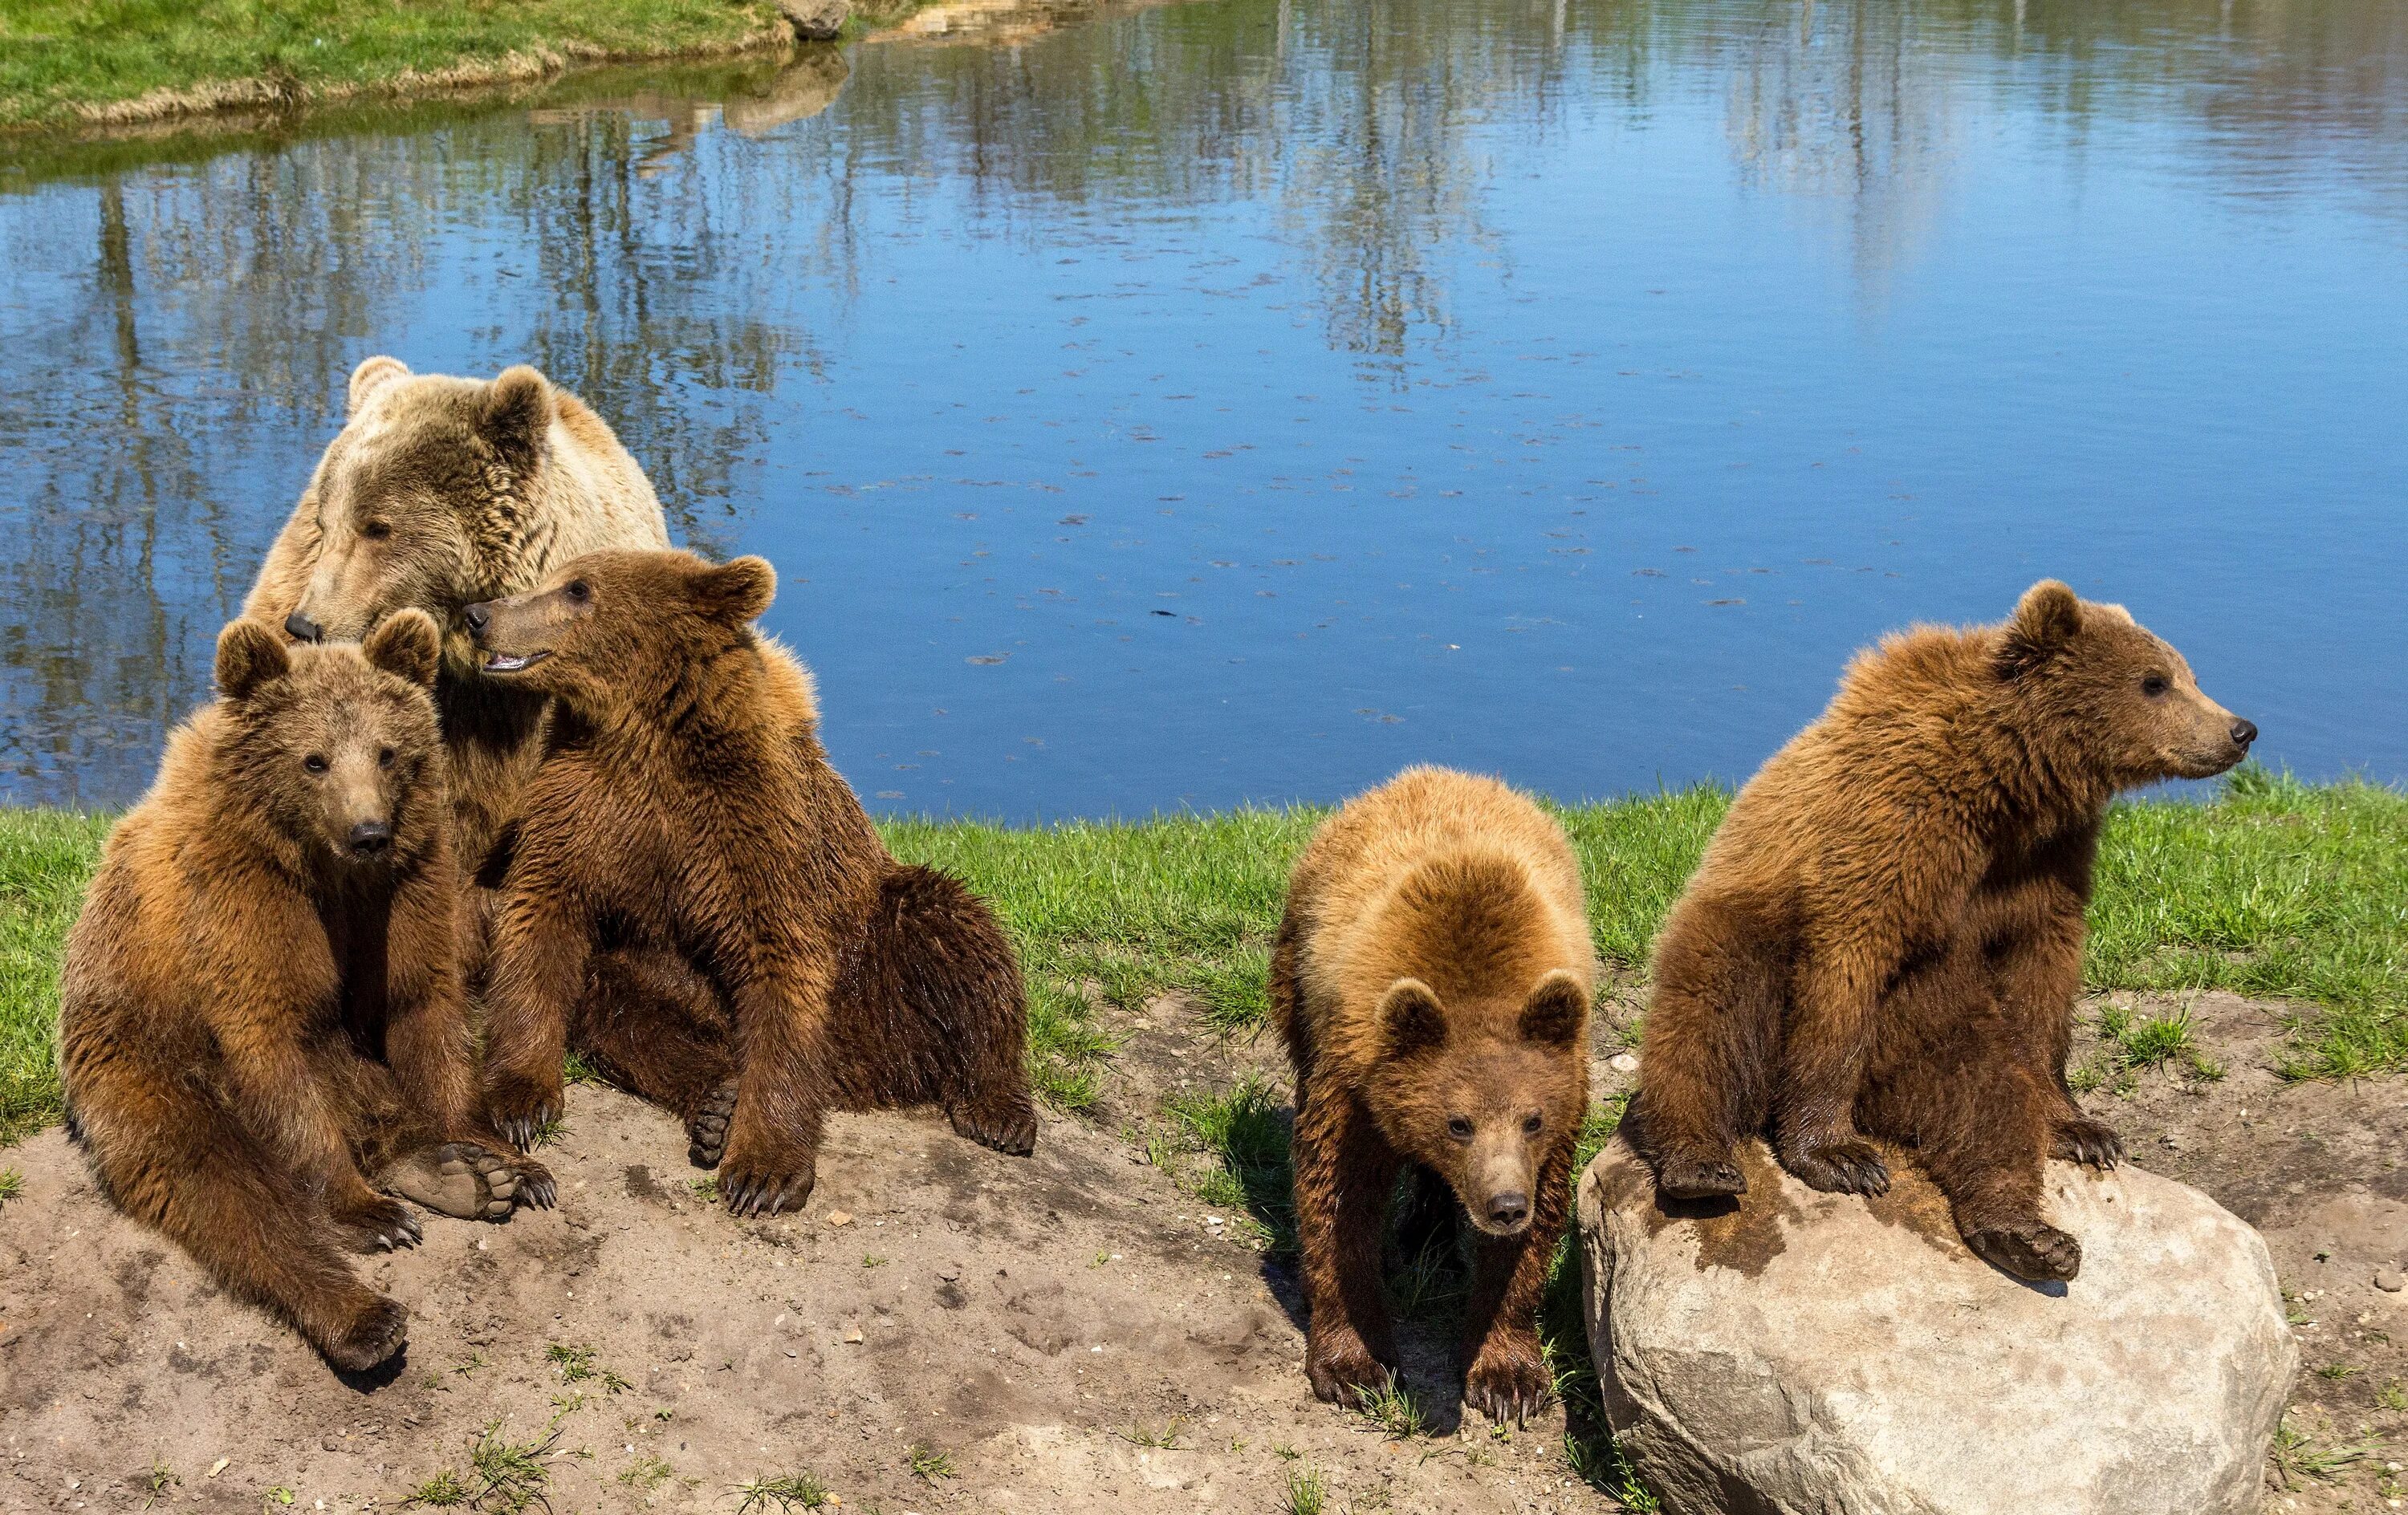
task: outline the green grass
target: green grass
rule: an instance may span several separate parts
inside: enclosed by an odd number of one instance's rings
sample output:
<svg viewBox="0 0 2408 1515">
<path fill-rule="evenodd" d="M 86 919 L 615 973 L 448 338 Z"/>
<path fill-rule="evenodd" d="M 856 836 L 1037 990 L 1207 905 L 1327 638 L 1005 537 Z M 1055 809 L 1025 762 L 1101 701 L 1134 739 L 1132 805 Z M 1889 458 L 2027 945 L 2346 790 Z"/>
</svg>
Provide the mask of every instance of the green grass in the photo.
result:
<svg viewBox="0 0 2408 1515">
<path fill-rule="evenodd" d="M 2291 1001 L 2302 1007 L 2282 1069 L 2293 1078 L 2345 1076 L 2408 1068 L 2408 794 L 2365 784 L 2311 786 L 2244 769 L 2211 803 L 2141 802 L 2115 808 L 2102 842 L 2086 976 L 2092 988 L 2146 991 L 2217 988 Z M 1016 945 L 1029 981 L 1032 1074 L 1043 1097 L 1065 1112 L 1092 1110 L 1114 1041 L 1108 1011 L 1181 992 L 1226 1036 L 1251 1036 L 1265 1023 L 1267 959 L 1292 860 L 1325 811 L 1299 808 L 1123 822 L 1076 822 L 1038 829 L 905 819 L 882 827 L 898 856 L 953 869 L 993 902 Z M 108 818 L 54 811 L 0 810 L 0 1142 L 57 1118 L 54 1025 L 58 949 L 106 831 Z M 1658 925 L 1728 803 L 1724 791 L 1702 787 L 1559 811 L 1583 857 L 1598 952 L 1619 975 L 1640 972 Z M 1244 1203 L 1276 1235 L 1288 1223 L 1260 1198 L 1277 1180 L 1258 1142 L 1241 1151 L 1211 1203 Z M 2188 1028 L 2143 1025 L 2126 1057 L 2150 1053 Z"/>
<path fill-rule="evenodd" d="M 816 1511 L 836 1502 L 831 1490 L 818 1478 L 807 1472 L 795 1472 L 737 1485 L 734 1492 L 738 1497 L 737 1515 L 752 1515 L 755 1511 L 767 1512 L 773 1507 L 783 1515 L 795 1510 Z"/>
<path fill-rule="evenodd" d="M 407 85 L 406 77 L 470 68 L 501 71 L 511 59 L 665 58 L 729 50 L 771 32 L 778 16 L 772 0 L 0 0 L 0 125 L 69 123 L 160 92 L 176 92 L 204 102 L 231 83 L 242 87 L 236 103 L 256 105 L 324 99 Z"/>
</svg>

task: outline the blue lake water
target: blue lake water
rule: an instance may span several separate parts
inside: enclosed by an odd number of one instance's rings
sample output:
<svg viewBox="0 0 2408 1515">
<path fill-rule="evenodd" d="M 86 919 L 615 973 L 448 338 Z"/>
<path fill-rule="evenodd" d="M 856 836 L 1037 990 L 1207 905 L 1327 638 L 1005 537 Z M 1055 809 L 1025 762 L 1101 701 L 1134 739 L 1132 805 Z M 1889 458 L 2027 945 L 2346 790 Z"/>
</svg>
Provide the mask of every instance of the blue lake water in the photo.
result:
<svg viewBox="0 0 2408 1515">
<path fill-rule="evenodd" d="M 797 63 L 583 78 L 523 96 L 0 151 L 0 800 L 118 805 L 147 784 L 165 727 L 206 693 L 211 645 L 340 417 L 344 378 L 368 353 L 467 374 L 529 360 L 598 407 L 653 476 L 684 542 L 775 560 L 783 588 L 767 621 L 818 669 L 833 754 L 877 808 L 1034 819 L 1340 796 L 1419 759 L 1487 769 L 1567 798 L 1746 774 L 1824 703 L 1850 650 L 1910 620 L 1994 620 L 2038 576 L 2123 603 L 2186 650 L 2208 691 L 2263 727 L 2262 755 L 2308 776 L 2408 777 L 2408 12 L 2394 0 L 2081 4 L 1217 0 L 948 41 L 877 40 Z"/>
</svg>

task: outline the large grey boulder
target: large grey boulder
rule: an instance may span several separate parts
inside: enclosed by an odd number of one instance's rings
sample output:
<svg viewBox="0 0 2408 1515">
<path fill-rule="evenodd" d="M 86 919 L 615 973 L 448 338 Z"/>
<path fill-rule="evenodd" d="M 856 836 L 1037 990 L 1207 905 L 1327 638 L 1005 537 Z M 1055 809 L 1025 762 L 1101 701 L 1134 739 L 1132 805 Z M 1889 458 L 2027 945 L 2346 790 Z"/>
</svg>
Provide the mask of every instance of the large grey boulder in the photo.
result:
<svg viewBox="0 0 2408 1515">
<path fill-rule="evenodd" d="M 1742 1160 L 1750 1190 L 1737 1208 L 1659 1202 L 1646 1166 L 1616 1141 L 1584 1174 L 1577 1195 L 1588 1329 L 1610 1419 L 1627 1454 L 1673 1515 L 2253 1515 L 2259 1509 L 2265 1454 L 2299 1360 L 2268 1250 L 2254 1230 L 2191 1188 L 2129 1166 L 2102 1176 L 2057 1163 L 2047 1169 L 2048 1217 L 2083 1241 L 2082 1275 L 2069 1284 L 2027 1285 L 1977 1260 L 1958 1240 L 1944 1200 L 1908 1161 L 1893 1161 L 1893 1190 L 1877 1200 L 1818 1193 L 1784 1175 L 1755 1143 Z"/>
<path fill-rule="evenodd" d="M 850 0 L 778 0 L 779 8 L 798 38 L 807 41 L 832 41 L 838 37 L 850 13 Z"/>
</svg>

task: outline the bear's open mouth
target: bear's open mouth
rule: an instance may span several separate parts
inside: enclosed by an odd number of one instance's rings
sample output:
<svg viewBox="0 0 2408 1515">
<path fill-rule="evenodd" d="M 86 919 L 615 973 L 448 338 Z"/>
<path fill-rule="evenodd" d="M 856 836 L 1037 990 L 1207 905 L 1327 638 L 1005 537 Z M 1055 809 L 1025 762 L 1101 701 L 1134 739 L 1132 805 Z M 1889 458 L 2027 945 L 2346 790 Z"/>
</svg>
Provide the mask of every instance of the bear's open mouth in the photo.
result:
<svg viewBox="0 0 2408 1515">
<path fill-rule="evenodd" d="M 522 671 L 552 654 L 547 649 L 522 655 L 514 655 L 496 652 L 489 654 L 483 665 L 483 671 L 493 674 L 504 674 Z"/>
</svg>

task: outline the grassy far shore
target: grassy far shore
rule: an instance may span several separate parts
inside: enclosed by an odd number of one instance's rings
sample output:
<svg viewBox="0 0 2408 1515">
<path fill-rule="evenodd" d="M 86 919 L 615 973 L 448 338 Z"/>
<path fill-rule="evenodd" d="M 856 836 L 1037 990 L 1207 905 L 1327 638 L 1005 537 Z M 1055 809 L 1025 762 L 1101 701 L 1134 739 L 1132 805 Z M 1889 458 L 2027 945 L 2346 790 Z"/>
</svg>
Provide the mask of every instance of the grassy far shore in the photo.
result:
<svg viewBox="0 0 2408 1515">
<path fill-rule="evenodd" d="M 0 129 L 125 123 L 230 107 L 273 107 L 540 78 L 575 63 L 704 57 L 776 45 L 791 36 L 772 0 L 0 0 Z M 918 0 L 868 0 L 854 6 L 857 21 L 885 25 L 918 8 Z"/>
<path fill-rule="evenodd" d="M 2408 1067 L 2408 793 L 2363 784 L 2312 786 L 2244 769 L 2210 803 L 2141 802 L 2115 808 L 2103 843 L 2086 979 L 2092 988 L 2153 991 L 2218 988 L 2295 1003 L 2300 1008 L 2283 1072 L 2296 1078 L 2344 1077 Z M 1265 1022 L 1265 972 L 1289 865 L 1322 811 L 1297 808 L 1028 828 L 904 819 L 882 827 L 897 855 L 953 869 L 994 902 L 1018 944 L 1030 984 L 1032 1062 L 1044 1097 L 1069 1113 L 1093 1108 L 1112 1044 L 1105 1008 L 1136 1008 L 1165 991 L 1182 992 L 1214 1029 L 1249 1036 Z M 56 810 L 0 810 L 0 1142 L 57 1118 L 54 1022 L 59 951 L 111 818 Z M 1560 810 L 1583 858 L 1599 956 L 1625 981 L 1641 973 L 1655 932 L 1728 803 L 1723 790 L 1701 788 Z"/>
</svg>

